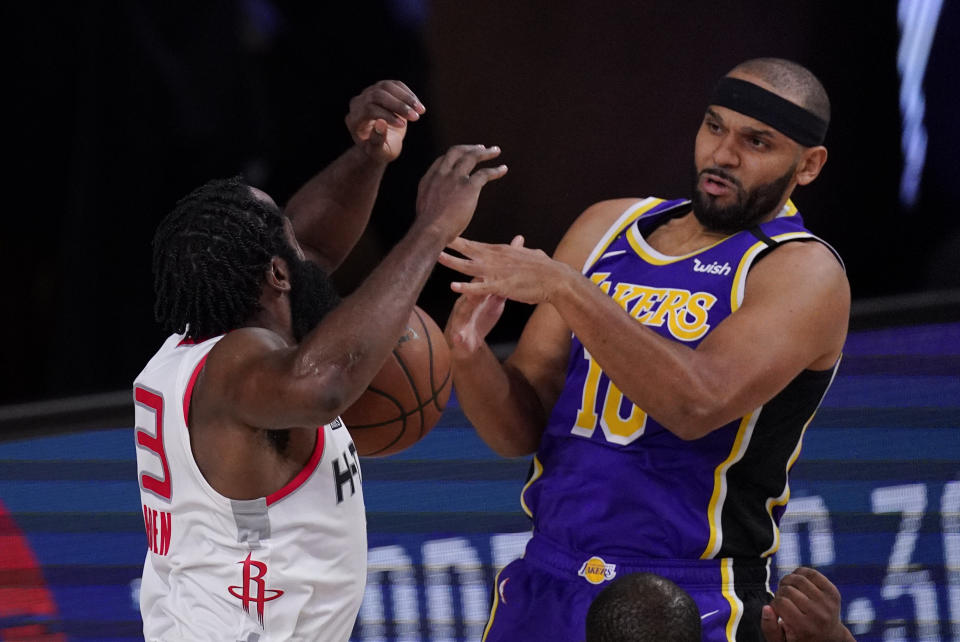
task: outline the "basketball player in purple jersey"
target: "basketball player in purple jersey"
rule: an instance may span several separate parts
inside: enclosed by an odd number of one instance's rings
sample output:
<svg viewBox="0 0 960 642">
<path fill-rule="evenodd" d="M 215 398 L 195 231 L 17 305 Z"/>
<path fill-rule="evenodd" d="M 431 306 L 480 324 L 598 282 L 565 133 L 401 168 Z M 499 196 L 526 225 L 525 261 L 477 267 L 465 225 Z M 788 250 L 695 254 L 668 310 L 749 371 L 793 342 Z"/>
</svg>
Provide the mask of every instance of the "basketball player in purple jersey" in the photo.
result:
<svg viewBox="0 0 960 642">
<path fill-rule="evenodd" d="M 367 223 L 385 165 L 399 153 L 408 120 L 417 120 L 424 108 L 404 84 L 385 80 L 353 99 L 346 122 L 357 143 L 293 196 L 284 215 L 268 196 L 237 179 L 212 181 L 183 198 L 159 226 L 153 243 L 157 318 L 171 334 L 134 382 L 138 476 L 148 543 L 140 594 L 145 640 L 348 640 L 362 599 L 366 575 L 366 527 L 360 471 L 353 444 L 338 415 L 365 390 L 392 349 L 441 250 L 469 224 L 483 185 L 506 174 L 506 166 L 479 168 L 477 163 L 497 157 L 500 150 L 479 145 L 454 147 L 436 161 L 420 182 L 414 224 L 354 293 L 338 303 L 324 272 L 336 268 L 356 242 Z"/>
<path fill-rule="evenodd" d="M 805 67 L 780 59 L 755 59 L 739 65 L 718 83 L 695 139 L 693 201 L 652 198 L 607 200 L 587 209 L 563 237 L 553 258 L 522 246 L 522 237 L 510 245 L 489 245 L 458 238 L 450 247 L 463 256 L 443 255 L 440 262 L 475 279 L 451 285 L 461 295 L 445 328 L 454 363 L 454 383 L 463 409 L 484 440 L 504 457 L 536 453 L 520 502 L 533 520 L 533 535 L 523 557 L 500 572 L 485 640 L 580 640 L 588 604 L 607 581 L 626 572 L 650 572 L 667 577 L 693 595 L 701 613 L 705 641 L 761 640 L 761 608 L 770 601 L 770 557 L 779 547 L 778 523 L 789 497 L 788 472 L 799 454 L 802 435 L 833 378 L 847 331 L 850 295 L 843 266 L 833 250 L 806 230 L 790 198 L 795 187 L 815 181 L 828 157 L 823 143 L 830 105 L 821 83 Z M 504 298 L 537 305 L 511 357 L 500 365 L 483 340 L 500 315 Z"/>
</svg>

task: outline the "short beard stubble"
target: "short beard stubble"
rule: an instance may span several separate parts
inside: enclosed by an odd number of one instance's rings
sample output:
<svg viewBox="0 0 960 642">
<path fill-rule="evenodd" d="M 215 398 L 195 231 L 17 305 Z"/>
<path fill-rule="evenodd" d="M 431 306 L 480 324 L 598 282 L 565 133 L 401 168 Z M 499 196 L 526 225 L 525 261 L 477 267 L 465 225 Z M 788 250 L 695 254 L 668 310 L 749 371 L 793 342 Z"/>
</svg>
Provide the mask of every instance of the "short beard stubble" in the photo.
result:
<svg viewBox="0 0 960 642">
<path fill-rule="evenodd" d="M 744 190 L 741 183 L 735 178 L 720 168 L 707 168 L 699 173 L 694 166 L 692 189 L 692 204 L 694 215 L 703 226 L 712 231 L 729 234 L 744 230 L 756 224 L 776 208 L 793 176 L 796 168 L 795 163 L 785 174 L 771 182 L 760 185 L 748 192 Z M 712 174 L 724 179 L 734 185 L 736 189 L 737 203 L 724 207 L 714 205 L 715 197 L 701 191 L 698 186 L 700 176 L 704 174 Z"/>
</svg>

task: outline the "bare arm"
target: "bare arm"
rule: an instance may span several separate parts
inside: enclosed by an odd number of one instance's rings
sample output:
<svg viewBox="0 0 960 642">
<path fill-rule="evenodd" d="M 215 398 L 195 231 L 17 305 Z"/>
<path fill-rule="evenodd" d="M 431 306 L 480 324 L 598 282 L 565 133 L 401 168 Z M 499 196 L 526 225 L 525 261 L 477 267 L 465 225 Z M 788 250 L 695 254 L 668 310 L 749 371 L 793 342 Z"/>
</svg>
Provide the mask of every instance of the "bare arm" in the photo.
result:
<svg viewBox="0 0 960 642">
<path fill-rule="evenodd" d="M 407 86 L 398 81 L 380 81 L 352 99 L 345 121 L 355 144 L 300 188 L 287 203 L 284 213 L 293 221 L 295 233 L 308 258 L 330 273 L 338 267 L 356 244 L 368 223 L 386 165 L 399 156 L 408 121 L 417 121 L 425 108 Z"/>
<path fill-rule="evenodd" d="M 363 392 L 400 336 L 417 297 L 444 245 L 465 227 L 472 216 L 483 185 L 506 174 L 506 167 L 474 169 L 478 162 L 496 157 L 500 150 L 461 145 L 437 160 L 421 181 L 417 205 L 417 217 L 412 228 L 353 294 L 334 309 L 297 345 L 289 345 L 279 334 L 263 328 L 248 328 L 230 333 L 213 349 L 198 385 L 206 390 L 208 416 L 232 416 L 237 422 L 259 428 L 315 427 L 336 417 Z"/>
<path fill-rule="evenodd" d="M 524 455 L 536 450 L 550 411 L 563 386 L 566 352 L 569 348 L 569 331 L 555 312 L 542 306 L 534 312 L 527 324 L 516 350 L 504 364 L 500 363 L 485 342 L 469 353 L 450 339 L 452 329 L 457 322 L 455 309 L 447 326 L 448 341 L 453 345 L 451 350 L 454 382 L 458 399 L 464 412 L 483 440 L 498 454 L 508 457 Z"/>
<path fill-rule="evenodd" d="M 455 304 L 445 331 L 451 350 L 455 387 L 463 410 L 481 437 L 494 451 L 503 456 L 516 456 L 528 454 L 536 450 L 550 412 L 563 388 L 570 345 L 570 327 L 551 305 L 539 305 L 529 319 L 513 353 L 502 365 L 483 341 L 501 315 L 504 299 L 495 295 L 477 295 L 463 294 Z M 598 239 L 613 221 L 635 198 L 602 202 L 587 210 L 574 224 L 561 241 L 554 255 L 555 260 L 576 270 L 580 269 Z M 517 237 L 511 245 L 516 248 L 522 247 L 522 237 Z"/>
<path fill-rule="evenodd" d="M 442 264 L 483 280 L 453 285 L 455 290 L 474 295 L 492 294 L 530 303 L 550 303 L 623 393 L 667 428 L 683 439 L 696 439 L 768 401 L 804 368 L 826 369 L 837 359 L 845 339 L 849 309 L 849 290 L 843 270 L 827 248 L 818 243 L 790 243 L 776 250 L 754 267 L 749 276 L 743 306 L 716 327 L 695 350 L 660 336 L 632 319 L 609 297 L 567 263 L 553 261 L 537 250 L 489 245 L 458 239 L 449 246 L 467 256 L 466 260 L 442 254 Z M 638 376 L 637 363 L 656 376 Z"/>
</svg>

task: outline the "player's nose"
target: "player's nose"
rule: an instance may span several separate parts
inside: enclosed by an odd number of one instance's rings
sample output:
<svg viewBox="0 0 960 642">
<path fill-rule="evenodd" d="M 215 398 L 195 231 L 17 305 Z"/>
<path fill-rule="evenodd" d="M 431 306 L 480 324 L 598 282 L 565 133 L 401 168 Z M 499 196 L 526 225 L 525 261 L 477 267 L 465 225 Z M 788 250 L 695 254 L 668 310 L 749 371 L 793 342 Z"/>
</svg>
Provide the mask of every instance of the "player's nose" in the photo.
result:
<svg viewBox="0 0 960 642">
<path fill-rule="evenodd" d="M 719 139 L 716 146 L 713 151 L 712 157 L 716 165 L 722 167 L 737 167 L 739 164 L 739 156 L 735 148 L 732 135 L 728 134 Z"/>
</svg>

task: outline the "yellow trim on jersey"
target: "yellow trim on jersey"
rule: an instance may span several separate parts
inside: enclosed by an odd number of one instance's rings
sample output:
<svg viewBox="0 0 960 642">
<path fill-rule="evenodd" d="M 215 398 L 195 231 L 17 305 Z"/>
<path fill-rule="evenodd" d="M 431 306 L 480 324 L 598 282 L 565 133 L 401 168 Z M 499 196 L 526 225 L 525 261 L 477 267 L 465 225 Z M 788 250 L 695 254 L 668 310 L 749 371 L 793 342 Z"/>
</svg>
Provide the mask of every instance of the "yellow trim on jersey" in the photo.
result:
<svg viewBox="0 0 960 642">
<path fill-rule="evenodd" d="M 785 506 L 788 502 L 791 495 L 789 481 L 788 477 L 783 493 L 779 496 L 775 498 L 768 498 L 766 502 L 766 510 L 771 523 L 773 534 L 773 541 L 771 547 L 761 554 L 761 558 L 767 558 L 773 554 L 779 549 L 780 543 L 780 531 L 773 517 L 773 508 L 776 506 Z M 802 446 L 802 440 L 808 426 L 813 418 L 813 414 L 803 426 L 800 438 L 794 451 L 791 455 L 786 466 L 786 471 L 789 471 L 799 456 Z"/>
<path fill-rule="evenodd" d="M 652 253 L 653 249 L 644 241 L 635 228 L 627 234 L 627 240 L 638 256 L 647 262 L 654 265 L 666 265 L 690 258 L 712 248 L 728 239 L 731 235 L 727 236 L 713 244 L 681 256 L 656 255 Z M 794 216 L 799 212 L 792 201 L 788 199 L 781 211 L 777 214 L 777 218 Z"/>
<path fill-rule="evenodd" d="M 735 642 L 738 626 L 743 613 L 743 605 L 741 600 L 736 596 L 734 583 L 733 558 L 723 558 L 721 561 L 722 593 L 728 602 L 731 610 L 725 629 L 727 642 Z"/>
<path fill-rule="evenodd" d="M 650 264 L 659 265 L 665 265 L 684 260 L 704 252 L 724 242 L 732 236 L 727 236 L 712 244 L 681 256 L 670 256 L 664 255 L 656 256 L 651 253 L 652 248 L 642 238 L 636 228 L 632 228 L 627 235 L 627 240 L 638 256 Z"/>
<path fill-rule="evenodd" d="M 647 197 L 628 207 L 604 234 L 591 252 L 583 267 L 582 272 L 586 273 L 626 227 L 655 207 L 665 202 L 664 198 Z"/>
<path fill-rule="evenodd" d="M 533 459 L 534 471 L 531 477 L 521 490 L 520 497 L 520 501 L 523 511 L 531 518 L 533 518 L 532 511 L 527 505 L 524 499 L 524 495 L 526 491 L 542 474 L 544 470 L 536 455 Z"/>
<path fill-rule="evenodd" d="M 746 276 L 750 267 L 758 254 L 769 247 L 764 241 L 758 241 L 747 250 L 743 255 L 735 273 L 731 289 L 731 313 L 736 312 L 742 303 L 745 290 L 745 284 Z M 808 232 L 790 232 L 771 237 L 772 240 L 780 242 L 797 238 L 806 238 L 817 239 L 814 235 Z"/>
<path fill-rule="evenodd" d="M 777 216 L 777 218 L 794 216 L 798 213 L 798 209 L 792 201 L 793 200 L 788 199 L 782 211 Z"/>
<path fill-rule="evenodd" d="M 727 459 L 717 466 L 714 473 L 715 482 L 713 492 L 708 507 L 708 521 L 710 529 L 710 536 L 706 547 L 700 559 L 711 559 L 716 556 L 722 546 L 722 528 L 721 519 L 722 505 L 727 494 L 726 472 L 733 464 L 740 460 L 745 452 L 750 440 L 754 426 L 762 408 L 758 408 L 757 410 L 744 416 L 740 424 L 733 447 Z"/>
<path fill-rule="evenodd" d="M 497 572 L 494 583 L 494 598 L 487 624 L 482 635 L 481 642 L 485 642 L 488 634 L 492 626 L 497 608 L 500 600 L 499 585 L 499 578 L 506 566 Z"/>
</svg>

